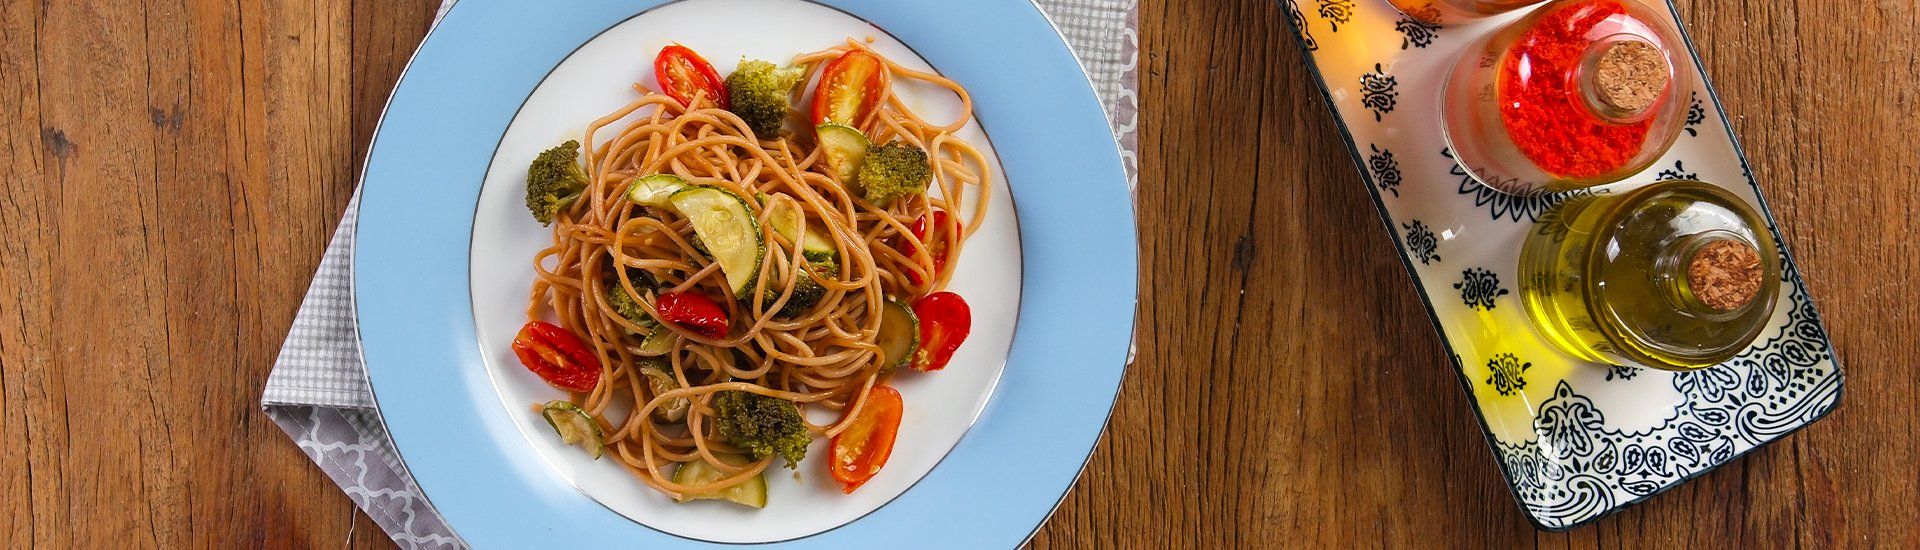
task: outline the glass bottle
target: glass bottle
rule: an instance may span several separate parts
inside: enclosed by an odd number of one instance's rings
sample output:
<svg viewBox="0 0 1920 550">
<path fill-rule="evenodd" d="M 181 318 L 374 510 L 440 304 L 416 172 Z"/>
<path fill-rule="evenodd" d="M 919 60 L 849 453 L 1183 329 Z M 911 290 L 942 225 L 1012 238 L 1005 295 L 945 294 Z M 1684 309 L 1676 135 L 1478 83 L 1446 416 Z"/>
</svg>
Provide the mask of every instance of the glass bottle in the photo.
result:
<svg viewBox="0 0 1920 550">
<path fill-rule="evenodd" d="M 1745 349 L 1767 327 L 1780 293 L 1780 260 L 1763 218 L 1743 200 L 1715 185 L 1679 179 L 1657 183 L 1619 194 L 1585 196 L 1565 201 L 1541 221 L 1524 243 L 1519 265 L 1521 298 L 1535 327 L 1559 348 L 1586 361 L 1672 370 L 1691 370 L 1723 363 Z"/>
<path fill-rule="evenodd" d="M 1656 12 L 1634 0 L 1555 0 L 1474 44 L 1456 62 L 1443 91 L 1443 131 L 1456 160 L 1473 178 L 1499 191 L 1521 195 L 1556 192 L 1616 182 L 1641 171 L 1663 156 L 1684 129 L 1687 91 L 1693 88 L 1691 59 L 1677 30 Z"/>
<path fill-rule="evenodd" d="M 1508 12 L 1539 3 L 1544 0 L 1389 0 L 1392 4 L 1402 12 L 1412 18 L 1436 25 L 1454 24 Z"/>
</svg>

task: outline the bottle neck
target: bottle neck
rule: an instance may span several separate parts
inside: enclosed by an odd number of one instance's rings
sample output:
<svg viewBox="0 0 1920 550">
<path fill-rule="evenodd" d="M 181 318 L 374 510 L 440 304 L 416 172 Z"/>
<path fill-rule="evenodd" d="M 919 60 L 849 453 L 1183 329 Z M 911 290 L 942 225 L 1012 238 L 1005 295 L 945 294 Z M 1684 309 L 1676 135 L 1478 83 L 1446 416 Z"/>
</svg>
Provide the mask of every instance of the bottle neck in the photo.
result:
<svg viewBox="0 0 1920 550">
<path fill-rule="evenodd" d="M 1586 107 L 1596 118 L 1609 123 L 1625 125 L 1644 121 L 1656 115 L 1670 98 L 1673 80 L 1673 64 L 1669 62 L 1666 51 L 1645 37 L 1632 34 L 1617 34 L 1596 41 L 1589 46 L 1574 76 L 1577 91 Z"/>
<path fill-rule="evenodd" d="M 1757 247 L 1743 235 L 1724 230 L 1712 230 L 1678 239 L 1667 246 L 1656 262 L 1655 274 L 1672 305 L 1678 309 L 1709 318 L 1733 318 L 1760 300 L 1765 275 Z"/>
</svg>

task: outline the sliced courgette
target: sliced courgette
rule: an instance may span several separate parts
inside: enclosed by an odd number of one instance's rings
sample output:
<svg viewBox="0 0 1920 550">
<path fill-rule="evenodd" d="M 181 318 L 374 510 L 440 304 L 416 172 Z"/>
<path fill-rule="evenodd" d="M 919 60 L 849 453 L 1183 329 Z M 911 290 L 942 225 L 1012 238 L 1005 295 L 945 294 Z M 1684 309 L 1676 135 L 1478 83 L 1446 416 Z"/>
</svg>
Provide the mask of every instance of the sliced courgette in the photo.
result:
<svg viewBox="0 0 1920 550">
<path fill-rule="evenodd" d="M 600 426 L 589 413 L 570 402 L 555 399 L 545 404 L 542 410 L 542 415 L 566 444 L 582 446 L 594 460 L 603 456 L 605 448 L 604 434 Z"/>
<path fill-rule="evenodd" d="M 761 265 L 765 249 L 760 229 L 746 202 L 738 196 L 720 188 L 700 186 L 687 188 L 670 195 L 671 206 L 688 219 L 696 234 L 722 269 L 729 287 L 737 299 L 745 296 L 750 291 Z"/>
<path fill-rule="evenodd" d="M 790 200 L 773 201 L 768 204 L 770 224 L 774 230 L 790 241 L 797 241 L 807 259 L 812 262 L 824 262 L 832 259 L 837 252 L 832 242 L 815 228 L 806 223 L 804 215 L 798 205 Z M 800 235 L 802 226 L 806 227 L 804 238 Z"/>
<path fill-rule="evenodd" d="M 647 206 L 660 207 L 670 207 L 669 198 L 674 194 L 689 187 L 688 183 L 680 177 L 670 174 L 653 174 L 635 178 L 630 182 L 626 193 L 629 200 L 635 203 Z"/>
<path fill-rule="evenodd" d="M 831 122 L 818 126 L 817 132 L 823 154 L 832 175 L 841 183 L 850 186 L 854 181 L 871 145 L 869 140 L 861 131 L 849 126 Z"/>
<path fill-rule="evenodd" d="M 694 500 L 723 500 L 755 508 L 764 508 L 767 500 L 767 486 L 764 473 L 760 473 L 731 486 L 703 493 L 684 495 L 675 501 L 682 503 Z M 696 460 L 691 462 L 683 463 L 675 472 L 671 478 L 674 483 L 685 485 L 699 485 L 711 483 L 726 478 L 729 474 L 702 460 Z M 733 455 L 715 454 L 717 458 L 731 466 L 744 466 L 749 463 L 746 458 Z"/>
<path fill-rule="evenodd" d="M 881 321 L 875 343 L 883 350 L 882 363 L 884 372 L 906 365 L 919 345 L 920 333 L 919 321 L 912 309 L 900 302 L 889 300 L 882 306 Z"/>
<path fill-rule="evenodd" d="M 659 327 L 643 339 L 640 349 L 641 353 L 652 356 L 664 355 L 672 350 L 675 334 L 670 330 L 664 327 Z"/>
<path fill-rule="evenodd" d="M 653 397 L 682 387 L 661 361 L 652 360 L 642 363 L 640 370 L 646 379 Z M 690 407 L 690 400 L 684 397 L 671 400 L 653 410 L 653 415 L 662 422 L 679 422 L 685 418 Z"/>
</svg>

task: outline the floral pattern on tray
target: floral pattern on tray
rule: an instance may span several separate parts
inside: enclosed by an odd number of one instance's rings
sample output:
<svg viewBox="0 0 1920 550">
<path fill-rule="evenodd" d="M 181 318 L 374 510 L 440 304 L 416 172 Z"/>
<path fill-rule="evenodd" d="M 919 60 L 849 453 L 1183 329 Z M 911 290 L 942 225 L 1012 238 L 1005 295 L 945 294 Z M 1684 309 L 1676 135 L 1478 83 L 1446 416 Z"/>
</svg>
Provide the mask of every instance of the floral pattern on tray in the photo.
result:
<svg viewBox="0 0 1920 550">
<path fill-rule="evenodd" d="M 1690 95 L 1685 131 L 1673 149 L 1646 171 L 1619 184 L 1566 193 L 1523 196 L 1498 193 L 1469 177 L 1455 162 L 1439 127 L 1440 89 L 1455 57 L 1470 42 L 1525 14 L 1526 10 L 1457 26 L 1435 27 L 1404 16 L 1384 0 L 1280 0 L 1348 141 L 1351 153 L 1453 358 L 1506 479 L 1527 517 L 1544 530 L 1571 529 L 1659 493 L 1818 420 L 1838 406 L 1845 381 L 1813 302 L 1782 243 L 1783 295 L 1769 330 L 1750 348 L 1726 364 L 1694 372 L 1678 373 L 1586 363 L 1563 354 L 1532 331 L 1514 284 L 1520 243 L 1562 200 L 1588 193 L 1610 193 L 1665 179 L 1700 179 L 1721 185 L 1766 210 L 1758 187 L 1705 74 Z M 1769 229 L 1784 244 L 1768 212 Z"/>
</svg>

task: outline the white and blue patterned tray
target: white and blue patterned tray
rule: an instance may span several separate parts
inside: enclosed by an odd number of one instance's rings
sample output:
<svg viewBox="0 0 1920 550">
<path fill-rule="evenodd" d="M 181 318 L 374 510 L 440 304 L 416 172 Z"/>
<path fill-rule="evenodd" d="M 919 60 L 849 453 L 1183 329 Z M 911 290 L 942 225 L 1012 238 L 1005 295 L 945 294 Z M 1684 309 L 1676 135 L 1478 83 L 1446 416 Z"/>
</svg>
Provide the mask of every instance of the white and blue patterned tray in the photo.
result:
<svg viewBox="0 0 1920 550">
<path fill-rule="evenodd" d="M 1454 59 L 1472 41 L 1525 14 L 1527 10 L 1459 26 L 1435 27 L 1403 16 L 1385 0 L 1280 0 L 1389 230 L 1457 366 L 1509 486 L 1528 518 L 1543 530 L 1570 529 L 1646 499 L 1820 419 L 1840 403 L 1844 379 L 1812 301 L 1768 212 L 1768 224 L 1781 248 L 1784 293 L 1770 329 L 1749 349 L 1725 364 L 1694 372 L 1679 373 L 1583 363 L 1560 352 L 1532 331 L 1514 287 L 1519 246 L 1535 220 L 1569 194 L 1529 197 L 1501 194 L 1479 184 L 1455 164 L 1440 130 L 1441 87 Z M 1704 71 L 1690 94 L 1686 131 L 1674 148 L 1650 169 L 1621 183 L 1582 193 L 1609 193 L 1663 179 L 1697 179 L 1721 185 L 1766 210 L 1761 194 Z M 1697 53 L 1688 70 L 1700 71 Z"/>
</svg>

